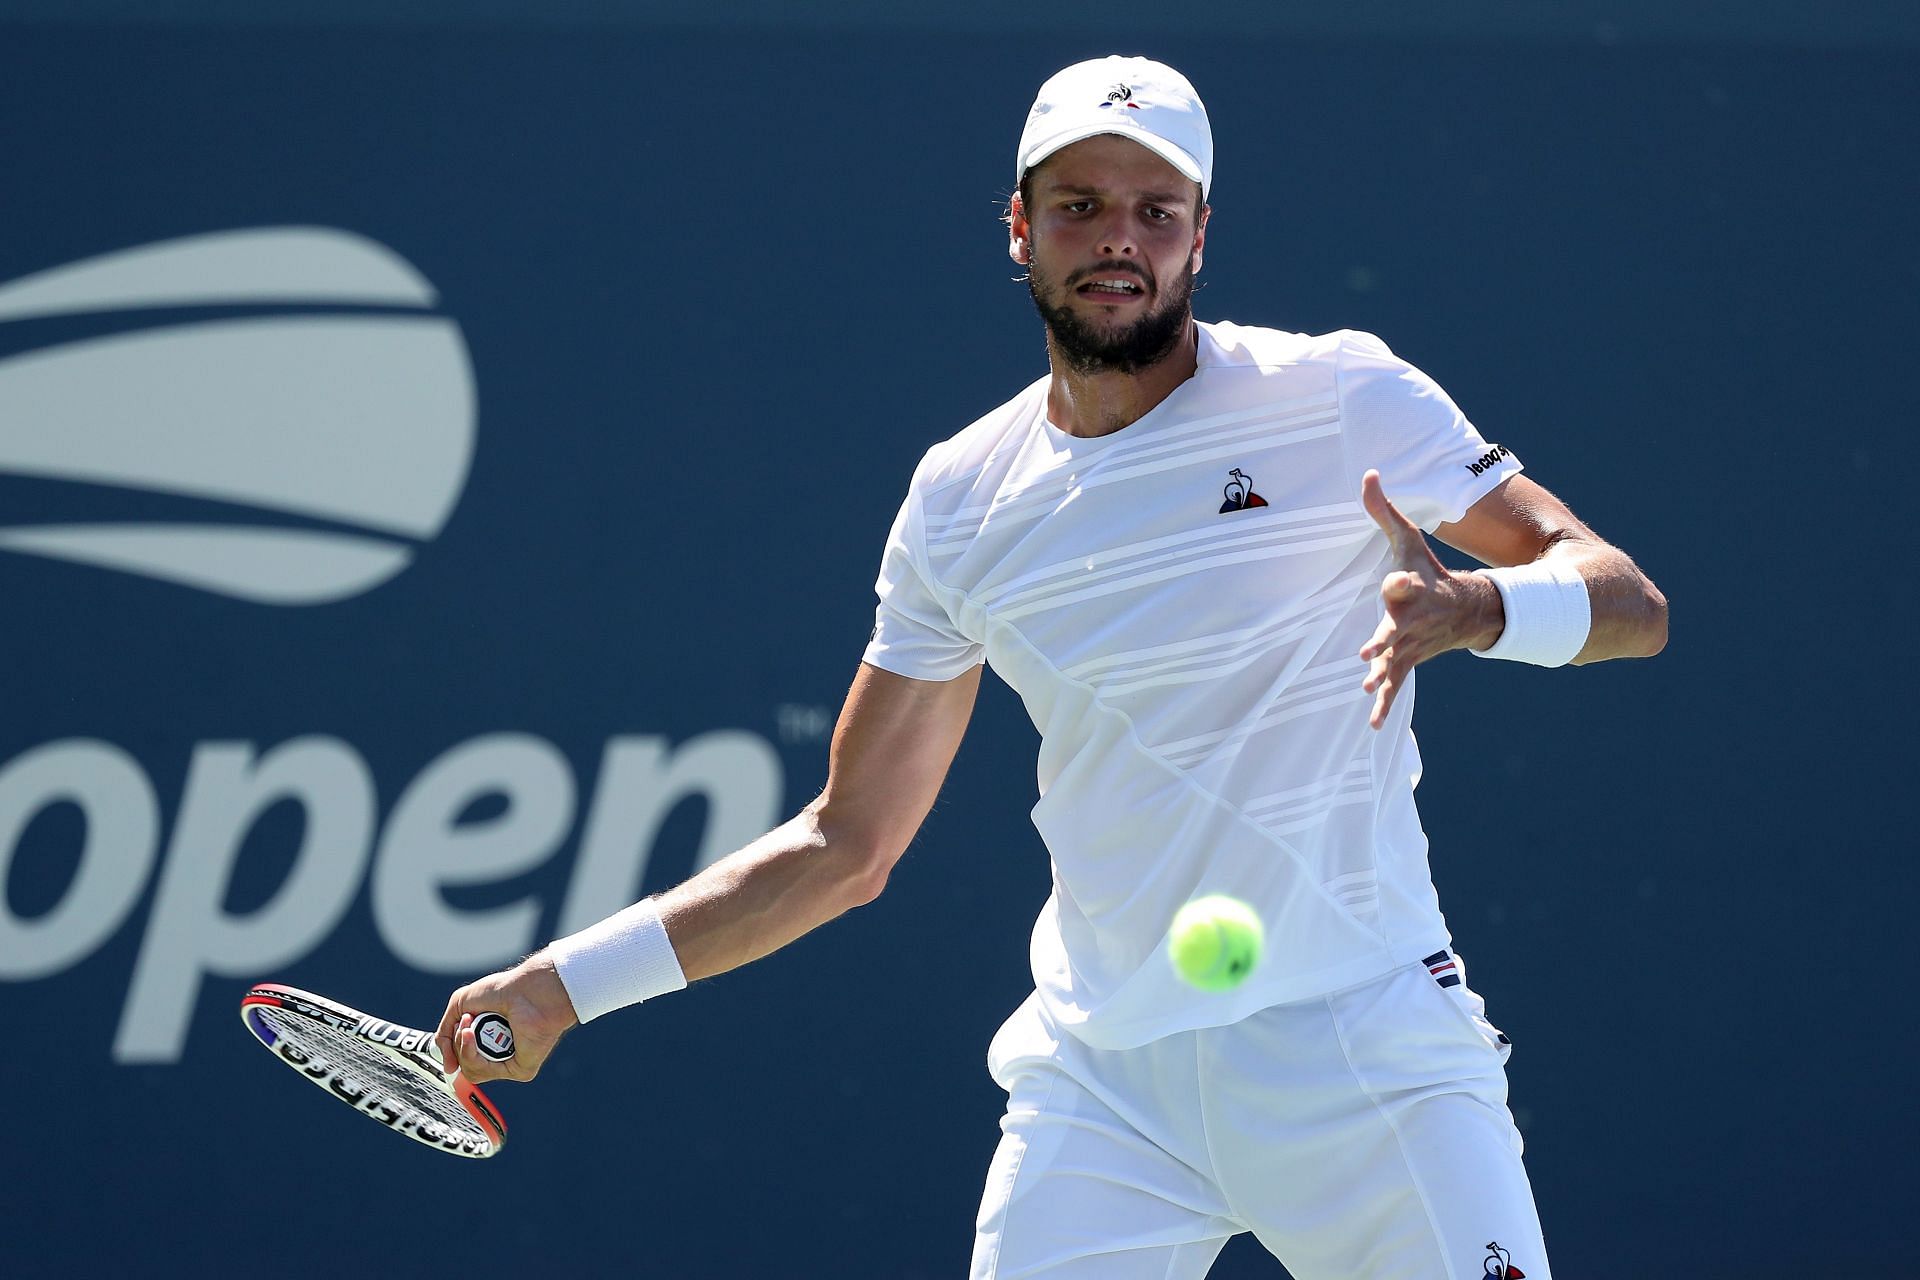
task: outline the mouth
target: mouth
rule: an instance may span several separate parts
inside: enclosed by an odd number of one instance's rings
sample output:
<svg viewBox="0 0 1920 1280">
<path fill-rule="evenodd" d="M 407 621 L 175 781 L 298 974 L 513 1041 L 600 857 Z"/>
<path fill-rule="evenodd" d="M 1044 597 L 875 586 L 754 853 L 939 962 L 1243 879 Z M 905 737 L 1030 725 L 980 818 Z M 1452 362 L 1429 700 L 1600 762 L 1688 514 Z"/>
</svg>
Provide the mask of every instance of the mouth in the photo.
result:
<svg viewBox="0 0 1920 1280">
<path fill-rule="evenodd" d="M 1100 302 L 1118 303 L 1145 298 L 1146 292 L 1144 284 L 1136 278 L 1127 275 L 1105 274 L 1093 278 L 1079 285 L 1075 291 L 1078 296 Z"/>
</svg>

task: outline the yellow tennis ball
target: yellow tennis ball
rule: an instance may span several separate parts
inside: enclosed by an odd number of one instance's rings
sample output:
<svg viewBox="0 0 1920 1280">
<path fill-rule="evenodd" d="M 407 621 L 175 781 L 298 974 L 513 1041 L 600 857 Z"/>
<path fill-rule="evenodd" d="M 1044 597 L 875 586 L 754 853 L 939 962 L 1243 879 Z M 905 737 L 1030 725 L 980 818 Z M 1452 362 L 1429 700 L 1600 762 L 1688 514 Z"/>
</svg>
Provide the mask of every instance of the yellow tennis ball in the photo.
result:
<svg viewBox="0 0 1920 1280">
<path fill-rule="evenodd" d="M 1168 938 L 1168 956 L 1181 979 L 1204 992 L 1223 992 L 1239 986 L 1258 964 L 1263 944 L 1263 928 L 1257 915 L 1245 902 L 1223 895 L 1210 895 L 1190 901 L 1175 914 Z"/>
</svg>

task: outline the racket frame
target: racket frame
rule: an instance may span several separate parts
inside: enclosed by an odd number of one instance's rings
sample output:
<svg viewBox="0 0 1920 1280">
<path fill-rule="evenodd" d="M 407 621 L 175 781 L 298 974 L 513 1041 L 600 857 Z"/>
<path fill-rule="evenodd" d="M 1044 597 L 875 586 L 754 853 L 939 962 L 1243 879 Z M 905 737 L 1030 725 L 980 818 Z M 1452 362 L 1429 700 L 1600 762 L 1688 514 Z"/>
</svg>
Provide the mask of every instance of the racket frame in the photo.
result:
<svg viewBox="0 0 1920 1280">
<path fill-rule="evenodd" d="M 305 990 L 274 983 L 260 983 L 250 989 L 240 1004 L 241 1020 L 251 1034 L 275 1056 L 333 1096 L 384 1125 L 438 1151 L 469 1158 L 487 1158 L 501 1151 L 508 1131 L 499 1111 L 481 1090 L 456 1069 L 450 1073 L 443 1069 L 433 1033 L 392 1023 Z M 284 1017 L 321 1023 L 360 1042 L 424 1084 L 451 1097 L 472 1119 L 481 1137 L 454 1133 L 416 1108 L 393 1105 L 355 1076 L 353 1064 L 330 1061 L 325 1047 L 297 1043 L 297 1035 L 281 1036 L 259 1013 L 262 1008 L 278 1009 Z"/>
</svg>

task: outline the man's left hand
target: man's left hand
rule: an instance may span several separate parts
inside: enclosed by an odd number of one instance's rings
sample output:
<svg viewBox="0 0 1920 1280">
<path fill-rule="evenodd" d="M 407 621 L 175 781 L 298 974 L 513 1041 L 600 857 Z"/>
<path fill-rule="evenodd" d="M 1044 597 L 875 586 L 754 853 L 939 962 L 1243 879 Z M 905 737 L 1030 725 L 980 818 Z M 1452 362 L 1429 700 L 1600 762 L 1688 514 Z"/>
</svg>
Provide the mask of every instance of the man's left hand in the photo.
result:
<svg viewBox="0 0 1920 1280">
<path fill-rule="evenodd" d="M 1471 573 L 1454 573 L 1439 562 L 1432 552 L 1421 529 L 1405 517 L 1386 496 L 1377 470 L 1369 470 L 1363 478 L 1362 505 L 1389 538 L 1395 568 L 1386 574 L 1379 589 L 1386 613 L 1370 641 L 1360 649 L 1359 656 L 1371 664 L 1362 689 L 1377 694 L 1369 722 L 1377 730 L 1384 722 L 1394 700 L 1417 664 L 1454 648 L 1487 648 L 1497 641 L 1505 623 L 1499 592 L 1490 581 Z"/>
</svg>

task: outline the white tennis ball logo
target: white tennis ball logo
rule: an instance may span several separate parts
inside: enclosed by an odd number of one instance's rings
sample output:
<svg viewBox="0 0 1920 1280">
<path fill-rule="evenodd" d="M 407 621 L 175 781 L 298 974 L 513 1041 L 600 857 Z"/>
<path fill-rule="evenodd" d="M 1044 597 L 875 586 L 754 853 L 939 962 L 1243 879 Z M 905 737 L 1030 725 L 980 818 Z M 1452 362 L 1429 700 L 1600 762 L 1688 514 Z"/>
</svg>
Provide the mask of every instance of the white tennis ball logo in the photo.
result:
<svg viewBox="0 0 1920 1280">
<path fill-rule="evenodd" d="M 116 490 L 181 498 L 180 518 L 0 525 L 0 549 L 117 570 L 260 603 L 309 606 L 357 595 L 395 576 L 445 524 L 468 476 L 474 441 L 476 391 L 460 326 L 431 310 L 439 300 L 429 281 L 393 251 L 362 236 L 328 227 L 281 227 L 235 230 L 131 248 L 0 284 L 0 323 L 87 314 L 147 320 L 147 326 L 30 349 L 0 359 L 0 474 L 92 485 L 88 511 Z M 300 311 L 195 319 L 155 311 L 216 306 L 301 307 Z M 232 513 L 207 521 L 208 503 L 228 504 Z"/>
</svg>

